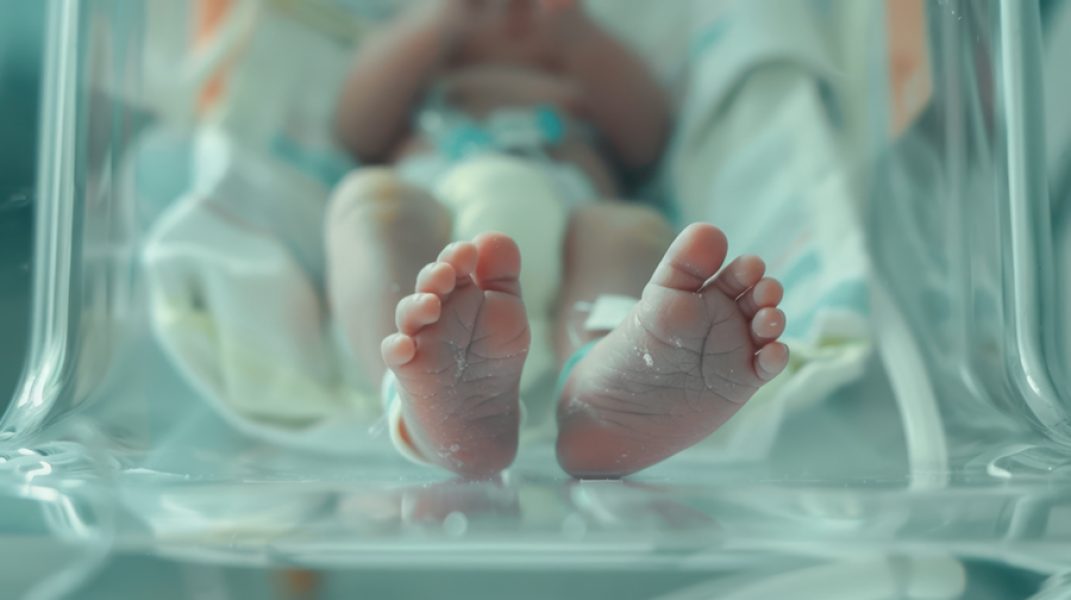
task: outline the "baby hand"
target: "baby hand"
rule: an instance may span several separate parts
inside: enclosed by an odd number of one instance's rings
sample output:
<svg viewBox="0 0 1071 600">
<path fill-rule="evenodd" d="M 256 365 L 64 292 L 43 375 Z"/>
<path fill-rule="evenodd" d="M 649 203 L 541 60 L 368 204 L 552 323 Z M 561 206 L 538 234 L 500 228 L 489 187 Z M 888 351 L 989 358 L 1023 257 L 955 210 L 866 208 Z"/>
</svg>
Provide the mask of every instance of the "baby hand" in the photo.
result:
<svg viewBox="0 0 1071 600">
<path fill-rule="evenodd" d="M 516 41 L 521 37 L 537 40 L 553 53 L 567 51 L 571 43 L 583 37 L 587 31 L 589 22 L 579 0 L 439 0 L 429 3 L 434 14 L 433 21 L 449 51 L 454 51 L 469 40 L 486 36 Z"/>
<path fill-rule="evenodd" d="M 487 17 L 489 7 L 494 4 L 494 0 L 436 0 L 432 2 L 420 3 L 413 13 L 413 19 L 436 33 L 440 38 L 446 51 L 452 52 L 478 29 Z"/>
</svg>

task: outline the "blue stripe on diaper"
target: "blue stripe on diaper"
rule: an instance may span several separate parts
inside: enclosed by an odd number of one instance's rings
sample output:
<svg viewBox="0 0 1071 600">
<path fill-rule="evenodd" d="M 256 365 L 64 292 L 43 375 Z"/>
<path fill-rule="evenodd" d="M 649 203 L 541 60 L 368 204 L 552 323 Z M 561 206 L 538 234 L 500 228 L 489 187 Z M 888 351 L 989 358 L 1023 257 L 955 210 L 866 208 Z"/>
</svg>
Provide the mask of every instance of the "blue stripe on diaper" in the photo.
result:
<svg viewBox="0 0 1071 600">
<path fill-rule="evenodd" d="M 785 337 L 800 339 L 807 335 L 818 315 L 825 311 L 832 309 L 854 312 L 862 316 L 868 312 L 869 304 L 869 296 L 866 281 L 862 279 L 848 279 L 840 282 L 824 294 L 812 305 L 812 309 L 802 314 L 792 314 L 788 320 Z M 792 290 L 789 286 L 785 285 L 786 290 Z"/>
</svg>

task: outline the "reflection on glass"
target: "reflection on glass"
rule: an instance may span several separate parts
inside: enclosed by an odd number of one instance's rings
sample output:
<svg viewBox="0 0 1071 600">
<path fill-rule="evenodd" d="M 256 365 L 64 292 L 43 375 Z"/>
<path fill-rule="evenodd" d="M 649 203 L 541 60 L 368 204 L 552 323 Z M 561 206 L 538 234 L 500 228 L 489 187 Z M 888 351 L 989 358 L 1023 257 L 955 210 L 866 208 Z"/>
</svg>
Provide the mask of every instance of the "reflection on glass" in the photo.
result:
<svg viewBox="0 0 1071 600">
<path fill-rule="evenodd" d="M 1023 368 L 1023 326 L 1040 317 L 1051 273 L 1038 268 L 1036 289 L 1022 286 L 1024 247 L 1047 261 L 1042 237 L 1010 224 L 1009 210 L 1046 224 L 1043 194 L 1011 194 L 1012 164 L 1039 142 L 1037 126 L 1015 126 L 1008 51 L 1032 65 L 1033 37 L 1009 35 L 1008 9 L 1027 27 L 1038 3 L 759 0 L 662 4 L 638 0 L 433 0 L 411 3 L 317 0 L 75 0 L 52 2 L 36 209 L 34 341 L 22 386 L 1 428 L 2 481 L 22 502 L 55 507 L 77 487 L 106 473 L 107 492 L 125 516 L 113 525 L 124 546 L 208 560 L 308 566 L 450 564 L 492 559 L 501 565 L 730 568 L 787 555 L 847 557 L 900 544 L 999 561 L 1011 556 L 1040 573 L 1066 568 L 1066 559 L 1036 551 L 1065 545 L 1066 448 L 1048 441 L 1061 414 L 1058 343 L 1028 361 L 1050 373 Z M 17 453 L 65 443 L 73 461 Z M 91 435 L 73 436 L 59 424 L 75 417 Z M 1020 89 L 1028 99 L 1039 85 L 1024 69 Z M 881 313 L 877 287 L 887 291 L 893 313 Z"/>
</svg>

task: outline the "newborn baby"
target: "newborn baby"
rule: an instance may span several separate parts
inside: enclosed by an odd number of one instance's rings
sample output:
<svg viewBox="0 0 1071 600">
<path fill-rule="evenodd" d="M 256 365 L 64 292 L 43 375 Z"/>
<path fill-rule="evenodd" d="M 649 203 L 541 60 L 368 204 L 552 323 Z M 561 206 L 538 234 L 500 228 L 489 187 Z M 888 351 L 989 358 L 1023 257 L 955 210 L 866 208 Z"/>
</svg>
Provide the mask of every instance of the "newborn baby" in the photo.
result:
<svg viewBox="0 0 1071 600">
<path fill-rule="evenodd" d="M 692 224 L 675 237 L 663 215 L 642 205 L 618 200 L 655 168 L 672 125 L 668 99 L 640 59 L 592 20 L 575 0 L 428 0 L 409 10 L 364 45 L 345 84 L 337 113 L 337 137 L 362 163 L 388 166 L 363 168 L 336 189 L 327 221 L 328 295 L 346 342 L 366 375 L 384 383 L 388 409 L 396 415 L 395 441 L 409 457 L 470 477 L 490 476 L 507 467 L 515 457 L 523 411 L 520 400 L 522 371 L 534 341 L 530 325 L 534 289 L 527 283 L 522 297 L 522 258 L 550 246 L 561 274 L 551 302 L 553 348 L 559 369 L 557 454 L 562 468 L 577 477 L 620 477 L 652 465 L 702 440 L 730 418 L 754 392 L 786 367 L 789 349 L 777 340 L 785 328 L 781 284 L 764 276 L 764 264 L 758 257 L 742 256 L 724 265 L 728 246 L 723 232 L 708 224 Z M 438 183 L 460 164 L 516 165 L 516 187 L 496 190 L 489 209 L 532 210 L 531 204 L 509 204 L 547 183 L 536 210 L 566 214 L 560 245 L 548 230 L 545 244 L 518 247 L 517 236 L 487 231 L 456 242 L 461 210 Z M 618 317 L 607 320 L 600 303 L 618 306 Z M 573 308 L 594 306 L 591 315 Z"/>
</svg>

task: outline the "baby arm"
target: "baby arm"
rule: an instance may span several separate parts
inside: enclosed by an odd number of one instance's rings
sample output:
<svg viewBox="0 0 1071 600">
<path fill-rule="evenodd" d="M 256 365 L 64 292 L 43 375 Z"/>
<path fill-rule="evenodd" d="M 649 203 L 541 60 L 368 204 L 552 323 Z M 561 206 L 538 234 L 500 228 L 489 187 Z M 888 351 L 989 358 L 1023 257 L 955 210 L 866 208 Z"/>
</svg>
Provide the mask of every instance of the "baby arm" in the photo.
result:
<svg viewBox="0 0 1071 600">
<path fill-rule="evenodd" d="M 582 90 L 580 114 L 600 131 L 613 158 L 626 170 L 642 172 L 654 166 L 659 160 L 670 131 L 671 112 L 669 99 L 645 63 L 635 53 L 588 17 L 574 0 L 544 0 L 552 6 L 550 19 L 557 20 L 561 53 L 560 58 L 564 71 L 579 84 Z"/>
<path fill-rule="evenodd" d="M 463 4 L 454 0 L 426 3 L 409 12 L 364 43 L 344 84 L 335 116 L 336 137 L 346 149 L 363 162 L 378 163 L 385 162 L 408 130 L 415 103 L 420 101 L 428 83 L 450 58 L 454 29 Z"/>
</svg>

